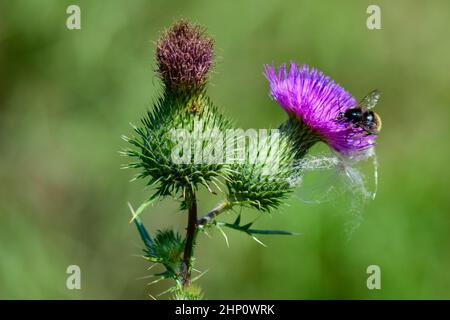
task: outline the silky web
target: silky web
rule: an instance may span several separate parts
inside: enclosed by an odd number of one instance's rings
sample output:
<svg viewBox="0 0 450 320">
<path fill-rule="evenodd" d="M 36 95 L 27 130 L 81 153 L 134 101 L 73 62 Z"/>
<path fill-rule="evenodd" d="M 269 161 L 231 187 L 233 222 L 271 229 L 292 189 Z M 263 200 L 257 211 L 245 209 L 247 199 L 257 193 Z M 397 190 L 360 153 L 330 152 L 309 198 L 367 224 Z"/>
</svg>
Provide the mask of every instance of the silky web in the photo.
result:
<svg viewBox="0 0 450 320">
<path fill-rule="evenodd" d="M 345 157 L 337 153 L 330 151 L 307 155 L 295 164 L 295 173 L 291 176 L 290 181 L 291 185 L 299 184 L 294 196 L 303 202 L 311 204 L 319 204 L 332 201 L 340 202 L 344 201 L 344 209 L 347 216 L 345 226 L 345 231 L 349 238 L 362 222 L 364 205 L 370 200 L 374 199 L 376 195 L 378 182 L 378 164 L 374 147 L 363 152 L 356 154 L 352 157 Z"/>
</svg>

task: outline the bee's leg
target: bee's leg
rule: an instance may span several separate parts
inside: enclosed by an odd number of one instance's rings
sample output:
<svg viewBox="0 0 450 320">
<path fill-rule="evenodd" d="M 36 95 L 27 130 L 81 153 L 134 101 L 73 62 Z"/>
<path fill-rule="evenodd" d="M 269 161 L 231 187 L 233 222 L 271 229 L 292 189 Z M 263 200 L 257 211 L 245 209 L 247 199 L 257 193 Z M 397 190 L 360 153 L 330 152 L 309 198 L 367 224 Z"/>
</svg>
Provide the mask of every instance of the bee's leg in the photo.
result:
<svg viewBox="0 0 450 320">
<path fill-rule="evenodd" d="M 335 118 L 336 122 L 340 123 L 344 123 L 346 120 L 345 116 L 344 118 L 344 113 L 341 112 L 336 118 L 336 120 Z"/>
</svg>

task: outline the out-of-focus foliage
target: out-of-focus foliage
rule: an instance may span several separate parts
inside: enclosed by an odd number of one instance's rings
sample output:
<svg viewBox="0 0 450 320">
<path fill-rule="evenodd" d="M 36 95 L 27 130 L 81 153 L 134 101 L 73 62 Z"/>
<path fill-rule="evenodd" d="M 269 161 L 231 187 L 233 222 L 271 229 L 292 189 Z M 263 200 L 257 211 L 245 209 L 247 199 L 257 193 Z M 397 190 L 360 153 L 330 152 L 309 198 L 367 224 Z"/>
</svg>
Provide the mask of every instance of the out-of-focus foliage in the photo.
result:
<svg viewBox="0 0 450 320">
<path fill-rule="evenodd" d="M 268 248 L 262 247 L 242 233 L 227 229 L 230 250 L 219 232 L 199 236 L 195 267 L 210 271 L 197 282 L 211 298 L 450 298 L 450 202 L 448 198 L 449 169 L 450 43 L 447 39 L 449 3 L 445 1 L 418 2 L 402 1 L 378 1 L 382 15 L 382 30 L 369 31 L 366 27 L 368 1 L 247 1 L 240 3 L 221 1 L 108 1 L 0 1 L 0 298 L 145 298 L 147 293 L 156 294 L 166 289 L 161 283 L 146 288 L 147 262 L 140 257 L 142 246 L 129 216 L 127 201 L 137 205 L 150 196 L 150 190 L 143 190 L 143 182 L 127 183 L 133 173 L 118 169 L 124 160 L 117 152 L 126 145 L 119 136 L 132 132 L 129 121 L 136 124 L 160 92 L 160 85 L 154 73 L 154 42 L 162 30 L 181 17 L 205 25 L 216 42 L 218 59 L 208 92 L 219 107 L 243 128 L 276 128 L 287 116 L 268 96 L 268 85 L 262 74 L 263 63 L 282 63 L 292 59 L 318 67 L 359 98 L 377 87 L 383 94 L 376 109 L 384 121 L 378 147 L 380 167 L 379 196 L 365 207 L 363 223 L 348 242 L 342 225 L 350 218 L 345 214 L 346 200 L 311 206 L 289 198 L 286 206 L 257 222 L 257 229 L 286 229 L 302 234 L 297 237 L 269 237 L 262 239 Z M 171 223 L 183 234 L 186 217 L 173 202 L 160 201 L 140 215 L 148 229 L 154 232 Z M 372 264 L 380 265 L 382 274 L 382 290 L 369 291 L 366 286 L 366 267 Z M 81 8 L 82 30 L 66 30 L 66 7 L 76 2 Z M 66 290 L 66 268 L 73 264 L 81 266 L 82 290 Z M 217 203 L 200 196 L 200 212 L 206 212 Z M 223 216 L 232 224 L 238 215 L 230 213 Z M 250 222 L 253 212 L 244 210 L 243 214 Z"/>
</svg>

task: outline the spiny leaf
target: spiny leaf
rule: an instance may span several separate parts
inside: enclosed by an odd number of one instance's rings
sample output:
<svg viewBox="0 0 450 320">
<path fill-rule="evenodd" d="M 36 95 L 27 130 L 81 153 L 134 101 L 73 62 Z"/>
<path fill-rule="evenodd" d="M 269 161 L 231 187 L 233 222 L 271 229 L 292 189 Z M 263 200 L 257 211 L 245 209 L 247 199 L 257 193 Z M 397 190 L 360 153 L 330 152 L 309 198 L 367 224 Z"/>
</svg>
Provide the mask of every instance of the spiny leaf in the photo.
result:
<svg viewBox="0 0 450 320">
<path fill-rule="evenodd" d="M 253 225 L 254 222 L 251 222 L 244 225 L 240 225 L 241 216 L 240 213 L 234 223 L 230 224 L 225 222 L 215 221 L 214 223 L 219 229 L 220 231 L 220 226 L 224 226 L 235 230 L 240 231 L 252 236 L 256 234 L 267 235 L 294 235 L 296 234 L 288 231 L 280 230 L 271 230 L 257 229 L 253 229 L 249 228 Z"/>
<path fill-rule="evenodd" d="M 254 234 L 273 235 L 298 235 L 297 233 L 281 230 L 262 230 L 254 229 L 251 229 L 247 230 L 249 233 Z"/>
<path fill-rule="evenodd" d="M 227 246 L 229 249 L 229 243 L 228 238 L 226 234 L 220 226 L 216 224 L 216 226 L 219 230 L 223 236 L 225 240 Z"/>
<path fill-rule="evenodd" d="M 141 238 L 146 248 L 149 252 L 153 250 L 154 243 L 151 237 L 144 226 L 141 221 L 137 216 L 134 220 L 134 222 L 137 228 Z"/>
<path fill-rule="evenodd" d="M 241 214 L 239 214 L 236 219 L 234 223 L 232 224 L 239 226 L 241 217 Z"/>
<path fill-rule="evenodd" d="M 146 208 L 154 202 L 159 196 L 159 194 L 157 193 L 153 194 L 148 200 L 144 201 L 138 208 L 135 212 L 129 202 L 128 205 L 132 213 L 132 217 L 130 221 L 130 223 L 134 220 L 138 218 L 138 217 L 144 210 Z"/>
</svg>

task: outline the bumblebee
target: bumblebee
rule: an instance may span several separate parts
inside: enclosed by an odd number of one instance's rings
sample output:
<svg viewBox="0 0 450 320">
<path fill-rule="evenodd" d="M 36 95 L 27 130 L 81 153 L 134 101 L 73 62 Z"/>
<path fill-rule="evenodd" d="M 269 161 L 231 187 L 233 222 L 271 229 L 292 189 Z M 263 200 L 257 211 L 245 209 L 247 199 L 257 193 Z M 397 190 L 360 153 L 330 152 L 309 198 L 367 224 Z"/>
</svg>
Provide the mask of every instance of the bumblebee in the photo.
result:
<svg viewBox="0 0 450 320">
<path fill-rule="evenodd" d="M 369 110 L 376 106 L 380 96 L 379 90 L 374 90 L 362 99 L 357 105 L 350 108 L 344 112 L 340 113 L 337 120 L 343 120 L 352 123 L 355 127 L 359 127 L 366 131 L 368 135 L 369 134 L 378 134 L 381 129 L 382 125 L 381 119 L 379 115 L 373 111 Z"/>
</svg>

